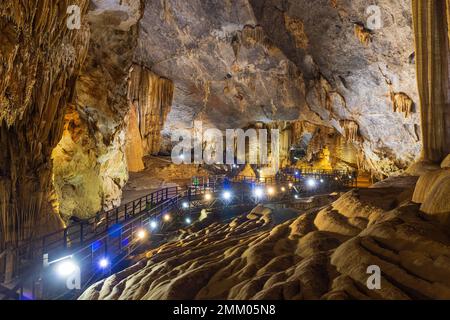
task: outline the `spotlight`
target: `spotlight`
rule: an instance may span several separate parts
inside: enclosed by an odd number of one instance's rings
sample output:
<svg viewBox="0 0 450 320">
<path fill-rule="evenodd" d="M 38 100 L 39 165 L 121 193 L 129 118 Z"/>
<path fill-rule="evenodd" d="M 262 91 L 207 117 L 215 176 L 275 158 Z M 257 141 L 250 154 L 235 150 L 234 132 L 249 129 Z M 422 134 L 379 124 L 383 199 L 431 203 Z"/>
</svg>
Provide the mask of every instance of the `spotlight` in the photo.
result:
<svg viewBox="0 0 450 320">
<path fill-rule="evenodd" d="M 273 187 L 269 187 L 267 190 L 267 193 L 272 196 L 273 195 L 275 194 L 275 189 Z"/>
<path fill-rule="evenodd" d="M 104 258 L 100 259 L 98 264 L 101 269 L 106 269 L 110 264 L 109 260 L 107 258 Z"/>
<path fill-rule="evenodd" d="M 153 231 L 154 230 L 156 229 L 158 225 L 156 221 L 151 221 L 150 223 L 150 227 Z"/>
<path fill-rule="evenodd" d="M 189 203 L 185 202 L 183 202 L 182 206 L 184 206 L 182 207 L 186 209 L 189 208 Z"/>
<path fill-rule="evenodd" d="M 254 191 L 254 196 L 258 198 L 261 198 L 262 197 L 264 193 L 262 189 L 260 188 L 256 188 Z"/>
<path fill-rule="evenodd" d="M 205 194 L 205 197 L 204 197 L 206 201 L 208 201 L 212 200 L 212 195 L 210 194 Z"/>
<path fill-rule="evenodd" d="M 72 274 L 76 271 L 78 267 L 75 263 L 75 262 L 70 259 L 62 261 L 57 265 L 57 273 L 62 277 L 66 277 Z"/>
<path fill-rule="evenodd" d="M 192 222 L 191 218 L 187 217 L 185 220 L 186 224 L 191 224 Z"/>
<path fill-rule="evenodd" d="M 286 191 L 286 188 L 285 187 L 281 187 L 281 191 L 284 192 Z"/>
<path fill-rule="evenodd" d="M 337 181 L 338 181 L 338 177 L 333 178 Z"/>
<path fill-rule="evenodd" d="M 320 183 L 324 183 L 324 180 L 322 179 L 320 179 Z"/>
<path fill-rule="evenodd" d="M 223 194 L 223 198 L 226 200 L 230 200 L 231 198 L 231 193 L 229 191 L 225 191 Z"/>
<path fill-rule="evenodd" d="M 289 183 L 289 188 L 292 188 L 293 187 L 293 183 Z"/>
<path fill-rule="evenodd" d="M 352 176 L 350 175 L 347 177 L 350 179 L 352 179 Z"/>
<path fill-rule="evenodd" d="M 316 186 L 316 181 L 314 179 L 310 179 L 307 181 L 307 185 L 312 188 Z"/>
<path fill-rule="evenodd" d="M 165 214 L 163 217 L 163 218 L 165 222 L 169 222 L 171 220 L 171 216 L 169 214 Z"/>
<path fill-rule="evenodd" d="M 299 197 L 296 193 L 295 198 L 295 199 L 299 199 Z"/>
<path fill-rule="evenodd" d="M 142 229 L 141 229 L 139 230 L 138 230 L 136 234 L 138 239 L 141 240 L 145 239 L 147 235 L 146 231 Z"/>
<path fill-rule="evenodd" d="M 296 171 L 295 174 L 297 177 L 299 175 L 299 171 Z"/>
</svg>

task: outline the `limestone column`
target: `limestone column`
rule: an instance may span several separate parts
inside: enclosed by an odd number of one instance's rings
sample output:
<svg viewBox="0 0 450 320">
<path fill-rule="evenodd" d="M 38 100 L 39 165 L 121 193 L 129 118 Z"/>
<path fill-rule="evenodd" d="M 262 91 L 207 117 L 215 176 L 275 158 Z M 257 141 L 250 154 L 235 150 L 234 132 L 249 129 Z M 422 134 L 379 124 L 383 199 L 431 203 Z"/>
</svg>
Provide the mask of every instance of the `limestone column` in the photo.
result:
<svg viewBox="0 0 450 320">
<path fill-rule="evenodd" d="M 412 5 L 415 39 L 417 79 L 420 98 L 423 149 L 422 154 L 422 160 L 440 163 L 449 152 L 450 147 L 449 128 L 449 106 L 448 94 L 449 58 L 448 35 L 449 30 L 446 15 L 450 5 L 450 0 L 413 0 Z"/>
</svg>

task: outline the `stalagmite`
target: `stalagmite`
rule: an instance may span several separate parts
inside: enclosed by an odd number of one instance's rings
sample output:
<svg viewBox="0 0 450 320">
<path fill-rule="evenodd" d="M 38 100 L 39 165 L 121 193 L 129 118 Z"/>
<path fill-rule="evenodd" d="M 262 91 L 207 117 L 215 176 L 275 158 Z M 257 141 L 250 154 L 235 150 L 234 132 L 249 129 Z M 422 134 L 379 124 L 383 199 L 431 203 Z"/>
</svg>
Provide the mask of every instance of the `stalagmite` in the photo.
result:
<svg viewBox="0 0 450 320">
<path fill-rule="evenodd" d="M 450 5 L 450 1 L 417 0 L 413 0 L 412 3 L 415 38 L 417 79 L 421 106 L 422 138 L 423 147 L 422 152 L 422 160 L 438 163 L 443 160 L 450 150 L 450 126 L 446 122 L 450 117 L 450 106 L 446 93 L 448 89 L 448 44 L 449 40 L 447 36 L 449 31 L 445 14 L 449 9 Z"/>
<path fill-rule="evenodd" d="M 161 77 L 144 67 L 138 65 L 134 65 L 131 72 L 128 96 L 130 102 L 137 106 L 138 110 L 139 129 L 143 143 L 144 154 L 159 154 L 161 143 L 161 131 L 171 107 L 172 103 L 174 89 L 174 85 L 172 81 Z"/>
</svg>

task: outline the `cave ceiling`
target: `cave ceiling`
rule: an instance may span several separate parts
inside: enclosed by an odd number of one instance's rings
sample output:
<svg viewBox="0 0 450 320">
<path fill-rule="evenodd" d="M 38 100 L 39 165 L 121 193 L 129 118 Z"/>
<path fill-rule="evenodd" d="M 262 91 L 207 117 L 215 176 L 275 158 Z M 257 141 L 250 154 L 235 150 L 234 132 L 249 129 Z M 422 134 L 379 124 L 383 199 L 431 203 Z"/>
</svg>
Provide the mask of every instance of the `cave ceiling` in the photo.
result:
<svg viewBox="0 0 450 320">
<path fill-rule="evenodd" d="M 165 126 L 165 135 L 169 134 L 171 129 L 192 126 L 193 120 L 201 120 L 209 126 L 222 129 L 243 127 L 255 121 L 305 120 L 315 124 L 335 127 L 339 132 L 343 132 L 342 121 L 353 121 L 358 125 L 360 138 L 358 147 L 377 172 L 388 174 L 404 169 L 420 154 L 420 131 L 414 63 L 414 50 L 410 1 L 378 1 L 382 11 L 382 29 L 370 31 L 368 43 L 361 43 L 355 34 L 355 26 L 367 22 L 367 1 L 291 0 L 255 0 L 201 1 L 162 0 L 158 1 L 145 1 L 145 9 L 140 24 L 140 33 L 134 61 L 146 66 L 158 74 L 175 82 L 174 104 Z M 410 117 L 393 110 L 390 94 L 403 93 L 415 103 Z"/>
</svg>

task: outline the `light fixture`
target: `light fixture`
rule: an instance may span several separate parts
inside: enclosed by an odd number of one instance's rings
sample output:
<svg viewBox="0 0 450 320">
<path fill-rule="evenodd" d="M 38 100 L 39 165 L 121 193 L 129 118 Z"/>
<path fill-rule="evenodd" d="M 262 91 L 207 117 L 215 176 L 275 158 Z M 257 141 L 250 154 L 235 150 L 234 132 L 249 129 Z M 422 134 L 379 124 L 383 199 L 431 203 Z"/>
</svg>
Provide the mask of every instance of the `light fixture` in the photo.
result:
<svg viewBox="0 0 450 320">
<path fill-rule="evenodd" d="M 171 216 L 169 214 L 165 214 L 163 217 L 163 218 L 165 222 L 169 222 L 171 220 Z"/>
<path fill-rule="evenodd" d="M 299 199 L 299 197 L 296 193 L 295 198 L 295 199 Z"/>
<path fill-rule="evenodd" d="M 158 224 L 156 221 L 151 221 L 150 223 L 150 227 L 153 231 L 154 230 L 157 228 Z"/>
<path fill-rule="evenodd" d="M 231 198 L 231 192 L 227 191 L 226 190 L 223 194 L 223 198 L 226 200 L 230 200 Z"/>
<path fill-rule="evenodd" d="M 299 171 L 296 171 L 295 174 L 296 175 L 298 176 L 299 175 Z"/>
<path fill-rule="evenodd" d="M 292 188 L 293 187 L 293 183 L 289 183 L 289 188 Z"/>
<path fill-rule="evenodd" d="M 192 222 L 191 218 L 187 217 L 185 220 L 186 224 L 191 224 Z"/>
<path fill-rule="evenodd" d="M 204 197 L 206 201 L 208 201 L 212 200 L 212 195 L 208 193 L 209 194 L 205 194 L 205 197 Z"/>
<path fill-rule="evenodd" d="M 138 239 L 141 240 L 145 239 L 147 235 L 146 231 L 142 229 L 139 229 L 136 234 Z"/>
<path fill-rule="evenodd" d="M 189 208 L 189 203 L 187 202 L 183 202 L 182 206 L 184 206 L 182 207 L 186 209 Z"/>
<path fill-rule="evenodd" d="M 258 198 L 261 198 L 262 197 L 264 193 L 262 189 L 260 188 L 256 188 L 254 191 L 254 196 Z"/>
<path fill-rule="evenodd" d="M 307 182 L 308 187 L 312 188 L 316 186 L 316 181 L 313 179 L 309 179 Z"/>
<path fill-rule="evenodd" d="M 272 196 L 273 195 L 275 194 L 275 189 L 273 187 L 269 187 L 267 190 L 267 193 Z"/>
<path fill-rule="evenodd" d="M 335 177 L 336 182 L 338 179 L 338 177 Z"/>
<path fill-rule="evenodd" d="M 64 260 L 59 263 L 58 264 L 56 268 L 57 273 L 62 277 L 66 277 L 72 274 L 76 271 L 78 267 L 72 259 L 66 259 L 68 260 Z"/>
<path fill-rule="evenodd" d="M 322 179 L 320 179 L 320 183 L 324 183 L 324 180 Z"/>
<path fill-rule="evenodd" d="M 281 191 L 284 192 L 286 191 L 286 188 L 285 187 L 281 187 Z"/>
<path fill-rule="evenodd" d="M 186 159 L 185 158 L 184 154 L 182 154 L 178 157 L 182 160 Z"/>
<path fill-rule="evenodd" d="M 108 259 L 107 258 L 104 258 L 100 259 L 98 264 L 101 269 L 107 269 L 105 268 L 109 267 L 110 263 Z"/>
</svg>

